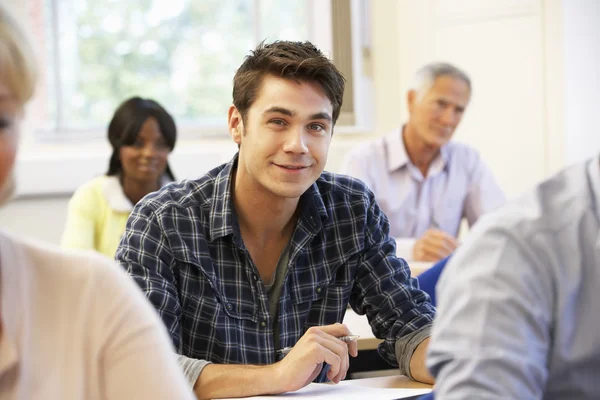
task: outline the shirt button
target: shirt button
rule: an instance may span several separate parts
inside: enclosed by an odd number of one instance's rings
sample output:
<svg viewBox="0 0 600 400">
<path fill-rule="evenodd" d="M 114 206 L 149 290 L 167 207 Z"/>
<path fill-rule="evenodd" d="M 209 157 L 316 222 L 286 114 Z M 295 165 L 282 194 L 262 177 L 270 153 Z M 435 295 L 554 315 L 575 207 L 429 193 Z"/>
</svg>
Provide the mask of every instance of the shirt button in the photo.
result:
<svg viewBox="0 0 600 400">
<path fill-rule="evenodd" d="M 254 280 L 257 281 L 258 280 L 258 276 L 257 275 L 253 275 Z"/>
<path fill-rule="evenodd" d="M 260 325 L 262 326 L 260 327 L 266 327 L 267 326 L 266 321 L 262 320 L 264 321 L 261 321 Z"/>
<path fill-rule="evenodd" d="M 317 287 L 316 290 L 317 293 L 321 293 L 322 290 L 321 287 Z"/>
<path fill-rule="evenodd" d="M 231 303 L 227 303 L 226 307 L 227 307 L 228 310 L 232 310 L 233 308 L 232 304 Z"/>
</svg>

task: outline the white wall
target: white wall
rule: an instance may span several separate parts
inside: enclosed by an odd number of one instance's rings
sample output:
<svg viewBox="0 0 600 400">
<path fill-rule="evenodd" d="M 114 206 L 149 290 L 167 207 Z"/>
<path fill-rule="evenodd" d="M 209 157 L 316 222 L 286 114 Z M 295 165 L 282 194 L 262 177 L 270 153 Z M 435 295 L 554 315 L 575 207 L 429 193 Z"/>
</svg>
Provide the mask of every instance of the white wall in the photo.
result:
<svg viewBox="0 0 600 400">
<path fill-rule="evenodd" d="M 566 159 L 568 163 L 575 162 L 596 155 L 600 150 L 600 130 L 598 126 L 598 113 L 600 109 L 600 0 L 569 0 L 563 2 L 564 49 L 565 97 Z"/>
</svg>

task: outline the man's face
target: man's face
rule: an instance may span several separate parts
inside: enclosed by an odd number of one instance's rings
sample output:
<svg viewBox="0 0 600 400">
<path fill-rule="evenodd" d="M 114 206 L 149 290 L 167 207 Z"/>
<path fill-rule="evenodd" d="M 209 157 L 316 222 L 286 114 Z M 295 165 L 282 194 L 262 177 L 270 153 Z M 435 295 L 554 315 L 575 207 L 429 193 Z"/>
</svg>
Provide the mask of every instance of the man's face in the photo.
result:
<svg viewBox="0 0 600 400">
<path fill-rule="evenodd" d="M 459 124 L 470 99 L 470 89 L 463 80 L 450 76 L 441 76 L 436 79 L 431 89 L 420 99 L 415 91 L 409 92 L 409 108 L 410 118 L 409 122 L 418 136 L 427 146 L 439 148 L 446 144 L 452 137 L 456 128 Z"/>
<path fill-rule="evenodd" d="M 326 162 L 332 134 L 332 104 L 319 84 L 312 82 L 299 82 L 267 74 L 263 79 L 257 95 L 245 118 L 245 124 L 236 108 L 231 106 L 229 112 L 229 128 L 233 138 L 240 146 L 236 185 L 242 185 L 246 188 L 287 198 L 298 198 L 315 182 L 322 172 Z"/>
</svg>

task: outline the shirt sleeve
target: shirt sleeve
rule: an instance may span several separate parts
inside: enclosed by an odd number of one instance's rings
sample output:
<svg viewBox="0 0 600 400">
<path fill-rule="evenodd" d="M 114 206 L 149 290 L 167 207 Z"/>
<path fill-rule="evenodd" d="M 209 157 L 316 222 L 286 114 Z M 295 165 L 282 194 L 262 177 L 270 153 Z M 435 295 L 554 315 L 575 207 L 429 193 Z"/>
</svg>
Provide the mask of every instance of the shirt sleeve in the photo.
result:
<svg viewBox="0 0 600 400">
<path fill-rule="evenodd" d="M 68 205 L 66 222 L 61 241 L 61 246 L 64 248 L 88 249 L 95 250 L 95 233 L 96 225 L 95 218 L 99 206 L 95 198 L 88 188 L 80 188 L 74 194 L 70 200 Z"/>
<path fill-rule="evenodd" d="M 115 257 L 117 262 L 133 279 L 138 285 L 154 307 L 165 325 L 177 350 L 180 345 L 180 320 L 182 312 L 179 300 L 177 283 L 171 267 L 174 257 L 166 236 L 161 228 L 158 219 L 150 203 L 140 202 L 136 206 L 128 219 L 126 229 L 118 248 Z"/>
<path fill-rule="evenodd" d="M 111 262 L 107 267 L 99 270 L 94 282 L 94 315 L 97 326 L 93 330 L 100 339 L 99 347 L 101 364 L 101 381 L 104 385 L 104 399 L 191 399 L 195 398 L 176 361 L 176 357 L 164 327 L 154 311 L 129 277 Z"/>
<path fill-rule="evenodd" d="M 172 342 L 177 350 L 181 347 L 180 326 L 180 320 L 182 311 L 179 299 L 177 284 L 170 265 L 174 258 L 166 236 L 161 228 L 156 215 L 148 203 L 140 202 L 134 209 L 128 221 L 126 229 L 116 254 L 116 260 L 129 274 L 142 290 L 156 310 L 171 337 Z M 179 365 L 182 370 L 189 385 L 193 387 L 202 370 L 210 362 L 179 355 L 177 359 Z"/>
<path fill-rule="evenodd" d="M 375 336 L 385 341 L 377 348 L 382 357 L 392 365 L 398 366 L 398 360 L 396 352 L 396 341 L 407 336 L 432 323 L 435 311 L 427 294 L 418 288 L 418 280 L 410 277 L 410 271 L 406 261 L 396 256 L 395 241 L 389 237 L 389 226 L 387 218 L 373 199 L 371 194 L 365 226 L 364 250 L 357 271 L 351 305 L 357 314 L 366 314 Z M 402 362 L 399 366 L 404 375 L 409 373 Z M 409 345 L 405 350 L 412 356 Z M 407 354 L 400 354 L 401 360 Z"/>
<path fill-rule="evenodd" d="M 410 372 L 410 362 L 415 351 L 421 342 L 430 337 L 431 323 L 411 333 L 400 338 L 396 341 L 395 348 L 396 357 L 399 365 L 400 373 L 412 379 L 413 379 L 412 375 Z"/>
<path fill-rule="evenodd" d="M 204 360 L 193 359 L 183 355 L 177 355 L 177 360 L 180 367 L 183 372 L 186 379 L 190 387 L 193 388 L 197 381 L 203 369 L 209 364 L 211 364 L 211 362 Z"/>
<path fill-rule="evenodd" d="M 467 398 L 490 399 L 542 398 L 548 373 L 546 365 L 551 337 L 550 331 L 552 314 L 553 283 L 548 269 L 536 262 L 535 255 L 505 229 L 478 226 L 468 240 L 450 260 L 437 285 L 438 314 L 433 326 L 427 361 L 428 367 L 436 379 L 436 394 L 442 399 L 463 399 Z"/>
<path fill-rule="evenodd" d="M 475 161 L 475 166 L 471 174 L 471 182 L 466 197 L 464 207 L 464 215 L 467 219 L 469 226 L 473 226 L 481 216 L 503 205 L 506 201 L 505 194 L 498 184 L 492 172 L 489 168 L 483 161 L 478 154 Z"/>
</svg>

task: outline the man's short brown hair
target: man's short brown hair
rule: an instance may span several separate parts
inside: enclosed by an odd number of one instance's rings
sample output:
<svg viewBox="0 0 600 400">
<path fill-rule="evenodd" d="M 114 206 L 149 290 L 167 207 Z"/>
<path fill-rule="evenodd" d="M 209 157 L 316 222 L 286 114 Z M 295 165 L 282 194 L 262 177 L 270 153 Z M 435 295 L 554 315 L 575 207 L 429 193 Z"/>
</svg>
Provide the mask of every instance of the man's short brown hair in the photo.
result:
<svg viewBox="0 0 600 400">
<path fill-rule="evenodd" d="M 345 78 L 325 55 L 310 42 L 276 41 L 269 44 L 261 43 L 246 58 L 235 74 L 233 82 L 233 103 L 244 120 L 249 109 L 255 100 L 259 89 L 265 75 L 270 74 L 298 81 L 316 82 L 322 87 L 332 104 L 333 112 L 332 119 L 334 125 L 340 112 L 345 84 Z"/>
</svg>

